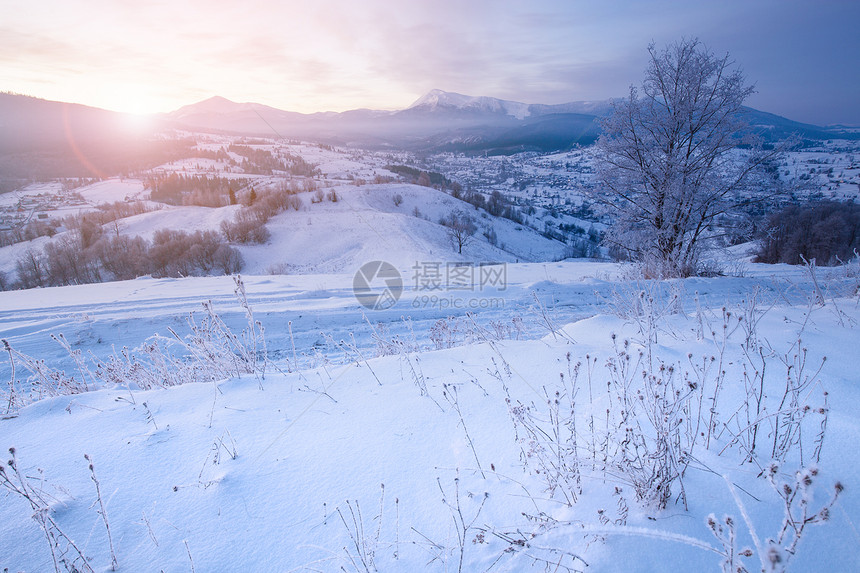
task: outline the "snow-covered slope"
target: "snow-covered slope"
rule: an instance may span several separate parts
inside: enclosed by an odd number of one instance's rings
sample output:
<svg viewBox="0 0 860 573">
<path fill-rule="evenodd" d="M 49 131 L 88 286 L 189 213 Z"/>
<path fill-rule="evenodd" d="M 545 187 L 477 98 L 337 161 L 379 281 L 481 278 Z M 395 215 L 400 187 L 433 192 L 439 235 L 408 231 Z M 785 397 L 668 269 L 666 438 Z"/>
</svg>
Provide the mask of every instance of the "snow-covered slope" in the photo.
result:
<svg viewBox="0 0 860 573">
<path fill-rule="evenodd" d="M 334 189 L 338 202 L 310 203 L 314 193 L 301 194 L 306 207 L 300 211 L 288 211 L 277 216 L 268 225 L 273 237 L 266 245 L 241 247 L 249 274 L 264 274 L 270 267 L 283 268 L 290 272 L 352 272 L 366 262 L 374 260 L 386 260 L 402 270 L 411 268 L 420 261 L 452 262 L 457 261 L 480 262 L 504 262 L 556 260 L 563 256 L 564 244 L 546 239 L 533 231 L 506 219 L 491 217 L 484 218 L 470 205 L 432 188 L 398 184 L 343 186 Z M 439 221 L 452 213 L 459 213 L 474 216 L 478 230 L 460 253 Z M 481 233 L 489 226 L 496 230 L 501 248 L 489 244 Z M 394 195 L 402 197 L 401 205 L 395 205 Z"/>
<path fill-rule="evenodd" d="M 292 273 L 353 272 L 369 260 L 386 260 L 402 270 L 411 269 L 417 262 L 520 262 L 558 260 L 564 256 L 565 244 L 545 238 L 530 229 L 503 218 L 492 217 L 468 204 L 432 188 L 402 184 L 362 185 L 343 185 L 324 190 L 325 199 L 317 203 L 316 192 L 299 193 L 303 206 L 300 211 L 289 210 L 274 217 L 267 225 L 271 233 L 271 239 L 264 245 L 238 245 L 246 262 L 243 272 L 247 274 Z M 156 230 L 173 229 L 189 232 L 220 229 L 221 222 L 232 219 L 241 207 L 231 206 L 218 208 L 160 205 L 158 210 L 122 219 L 110 231 L 150 239 Z M 470 216 L 475 220 L 476 231 L 460 252 L 439 221 L 453 213 Z M 23 242 L 0 248 L 0 270 L 14 274 L 16 261 L 30 248 L 42 249 L 47 242 L 63 240 L 62 233 L 51 239 L 43 237 L 33 242 Z M 84 189 L 83 195 L 108 200 L 122 200 L 124 195 L 140 189 L 140 185 L 130 182 L 100 183 Z M 490 245 L 483 233 L 492 229 L 498 238 L 497 246 Z M 330 201 L 331 190 L 337 195 L 337 202 Z M 395 206 L 395 195 L 403 202 Z"/>
<path fill-rule="evenodd" d="M 50 571 L 52 539 L 67 550 L 59 531 L 71 538 L 97 572 L 110 568 L 112 550 L 122 571 L 366 571 L 527 571 L 551 568 L 604 572 L 719 571 L 724 548 L 705 525 L 708 514 L 733 516 L 738 549 L 753 547 L 753 557 L 741 559 L 750 571 L 760 567 L 750 526 L 761 541 L 777 536 L 784 515 L 780 498 L 732 439 L 733 406 L 743 395 L 745 329 L 738 326 L 723 343 L 723 309 L 755 318 L 756 337 L 775 352 L 767 356 L 769 389 L 775 397 L 786 382 L 780 356 L 793 361 L 792 346 L 801 332 L 808 375 L 816 377 L 805 398 L 816 408 L 829 391 L 829 423 L 808 501 L 814 512 L 828 503 L 837 479 L 845 489 L 823 524 L 807 524 L 788 571 L 852 571 L 860 560 L 854 525 L 860 518 L 857 441 L 859 435 L 855 348 L 860 345 L 856 299 L 828 299 L 825 307 L 786 305 L 786 300 L 802 300 L 813 285 L 796 269 L 787 268 L 790 289 L 770 283 L 768 267 L 754 265 L 748 278 L 692 279 L 661 286 L 596 280 L 596 264 L 512 265 L 512 289 L 503 294 L 512 310 L 533 289 L 547 306 L 534 309 L 534 320 L 559 318 L 555 305 L 590 306 L 596 289 L 619 302 L 642 287 L 655 295 L 681 293 L 677 312 L 658 319 L 654 356 L 692 377 L 703 356 L 720 355 L 729 374 L 720 396 L 719 420 L 730 425 L 707 446 L 700 440 L 683 481 L 688 508 L 680 501 L 677 481 L 669 507 L 659 511 L 639 501 L 627 474 L 604 471 L 585 437 L 609 435 L 600 418 L 612 406 L 610 366 L 628 340 L 634 357 L 642 339 L 636 321 L 603 314 L 565 326 L 560 322 L 542 338 L 527 340 L 464 320 L 458 325 L 473 336 L 469 345 L 434 351 L 409 346 L 389 356 L 372 357 L 370 325 L 379 315 L 364 316 L 349 299 L 351 276 L 261 277 L 247 281 L 249 300 L 281 353 L 263 379 L 252 375 L 146 391 L 118 387 L 41 400 L 0 421 L 0 447 L 6 460 L 11 446 L 21 473 L 56 528 L 46 537 L 25 497 L 0 487 L 0 567 L 15 571 Z M 4 334 L 17 349 L 24 330 L 47 341 L 27 348 L 55 362 L 48 339 L 59 317 L 78 317 L 76 337 L 65 331 L 77 350 L 101 352 L 130 328 L 142 331 L 160 321 L 184 336 L 188 329 L 178 318 L 195 299 L 213 299 L 220 313 L 233 287 L 229 278 L 152 281 L 0 293 L 0 317 Z M 571 504 L 549 487 L 537 464 L 550 441 L 528 439 L 522 420 L 547 414 L 547 395 L 566 404 L 575 391 L 582 491 Z M 316 317 L 335 340 L 354 340 L 341 332 L 355 332 L 359 349 L 342 360 L 319 358 L 318 367 L 289 372 L 290 318 Z M 818 278 L 833 293 L 847 286 L 846 277 L 828 273 Z M 820 414 L 812 412 L 807 438 L 812 457 Z M 793 483 L 794 457 L 777 470 L 778 480 Z M 104 523 L 89 464 L 93 464 L 110 533 Z M 758 290 L 759 307 L 749 315 L 749 293 Z M 321 291 L 306 289 L 316 281 L 329 282 Z M 828 359 L 819 374 L 813 374 L 825 353 Z M 589 418 L 599 431 L 589 435 Z"/>
</svg>

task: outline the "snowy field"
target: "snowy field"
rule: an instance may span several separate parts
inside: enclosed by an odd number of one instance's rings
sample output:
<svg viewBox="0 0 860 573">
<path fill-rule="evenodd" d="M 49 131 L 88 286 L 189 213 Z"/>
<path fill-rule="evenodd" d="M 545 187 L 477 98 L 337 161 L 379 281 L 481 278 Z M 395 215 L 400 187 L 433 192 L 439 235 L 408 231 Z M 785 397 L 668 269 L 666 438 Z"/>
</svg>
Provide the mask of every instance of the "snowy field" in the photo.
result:
<svg viewBox="0 0 860 573">
<path fill-rule="evenodd" d="M 747 244 L 716 255 L 726 277 L 644 282 L 626 265 L 566 259 L 566 244 L 546 237 L 545 228 L 592 224 L 571 214 L 578 208 L 576 189 L 589 184 L 594 169 L 587 149 L 552 155 L 474 158 L 442 154 L 422 164 L 403 152 L 382 154 L 295 143 L 252 143 L 225 136 L 197 136 L 202 156 L 160 166 L 155 172 L 231 178 L 261 190 L 295 183 L 300 204 L 269 218 L 266 245 L 236 245 L 245 260 L 242 277 L 141 278 L 130 281 L 0 292 L 0 459 L 10 460 L 0 475 L 0 570 L 17 571 L 440 571 L 860 571 L 860 487 L 858 358 L 860 310 L 857 260 L 840 269 L 751 264 Z M 37 184 L 0 198 L 10 222 L 48 216 L 52 221 L 116 201 L 146 198 L 143 175 L 136 179 L 110 179 L 67 190 L 59 183 Z M 527 214 L 521 223 L 493 216 L 434 188 L 394 182 L 386 164 L 436 169 L 476 190 L 507 192 Z M 159 204 L 159 210 L 117 220 L 106 232 L 149 238 L 159 229 L 216 230 L 242 208 Z M 841 196 L 857 194 L 856 148 L 825 148 L 795 154 L 779 168 Z M 315 169 L 313 177 L 243 173 L 234 152 L 225 160 L 210 157 L 233 142 L 302 158 Z M 55 234 L 0 247 L 0 270 L 11 275 L 26 252 L 70 238 L 61 225 Z M 477 230 L 459 249 L 440 220 L 454 213 L 470 215 Z"/>
<path fill-rule="evenodd" d="M 364 309 L 353 296 L 353 273 L 244 277 L 248 303 L 264 329 L 270 363 L 259 361 L 254 372 L 150 390 L 98 382 L 97 366 L 123 347 L 138 348 L 152 336 L 189 339 L 188 312 L 200 326 L 205 300 L 235 333 L 249 327 L 231 278 L 156 279 L 0 293 L 0 331 L 13 349 L 85 380 L 94 392 L 43 398 L 0 419 L 0 448 L 15 447 L 15 466 L 5 466 L 6 488 L 0 489 L 0 570 L 53 571 L 52 555 L 82 570 L 108 571 L 114 557 L 120 571 L 719 571 L 730 558 L 752 571 L 788 564 L 792 571 L 852 571 L 860 567 L 860 474 L 857 370 L 860 320 L 855 269 L 818 269 L 817 283 L 801 268 L 747 264 L 741 276 L 651 283 L 627 280 L 625 268 L 603 263 L 506 264 L 504 281 L 476 291 L 427 291 L 412 282 L 410 266 L 398 265 L 405 286 L 397 304 L 385 310 Z M 62 336 L 81 356 L 80 367 L 50 335 Z M 15 354 L 20 391 L 29 373 Z M 731 516 L 736 541 L 730 541 L 725 516 Z M 830 507 L 837 480 L 845 489 Z M 13 377 L 7 361 L 0 379 Z"/>
</svg>

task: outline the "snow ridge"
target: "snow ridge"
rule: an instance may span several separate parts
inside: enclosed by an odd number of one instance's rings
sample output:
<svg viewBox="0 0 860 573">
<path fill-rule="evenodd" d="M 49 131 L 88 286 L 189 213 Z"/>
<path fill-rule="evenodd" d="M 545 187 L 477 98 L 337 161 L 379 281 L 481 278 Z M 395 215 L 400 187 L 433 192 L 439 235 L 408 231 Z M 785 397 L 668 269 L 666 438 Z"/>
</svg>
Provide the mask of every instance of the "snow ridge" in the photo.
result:
<svg viewBox="0 0 860 573">
<path fill-rule="evenodd" d="M 410 105 L 407 109 L 424 109 L 430 111 L 435 111 L 439 109 L 453 109 L 501 114 L 511 116 L 521 120 L 531 115 L 528 104 L 485 96 L 470 96 L 452 92 L 448 92 L 437 89 L 433 89 Z"/>
</svg>

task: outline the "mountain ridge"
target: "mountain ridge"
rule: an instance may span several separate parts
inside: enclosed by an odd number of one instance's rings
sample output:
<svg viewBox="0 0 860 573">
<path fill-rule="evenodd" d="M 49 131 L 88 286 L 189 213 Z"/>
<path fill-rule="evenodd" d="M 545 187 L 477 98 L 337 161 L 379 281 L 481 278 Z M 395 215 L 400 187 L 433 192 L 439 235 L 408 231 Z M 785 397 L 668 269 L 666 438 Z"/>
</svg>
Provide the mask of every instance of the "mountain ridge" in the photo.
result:
<svg viewBox="0 0 860 573">
<path fill-rule="evenodd" d="M 613 100 L 578 101 L 559 104 L 530 104 L 485 96 L 473 96 L 433 89 L 402 110 L 357 109 L 340 112 L 299 113 L 253 102 L 235 102 L 221 96 L 214 96 L 169 112 L 150 116 L 158 127 L 262 137 L 273 137 L 371 149 L 401 149 L 422 153 L 444 151 L 471 153 L 507 154 L 526 151 L 549 152 L 592 144 L 600 135 L 600 119 L 611 112 Z M 75 104 L 68 104 L 13 94 L 3 94 L 0 98 L 0 151 L 9 154 L 48 145 L 67 147 L 68 113 L 73 112 L 72 124 L 84 139 L 109 140 L 126 114 Z M 777 140 L 795 133 L 805 140 L 860 139 L 860 129 L 847 126 L 824 127 L 798 122 L 767 112 L 746 108 L 749 124 L 767 140 Z"/>
</svg>

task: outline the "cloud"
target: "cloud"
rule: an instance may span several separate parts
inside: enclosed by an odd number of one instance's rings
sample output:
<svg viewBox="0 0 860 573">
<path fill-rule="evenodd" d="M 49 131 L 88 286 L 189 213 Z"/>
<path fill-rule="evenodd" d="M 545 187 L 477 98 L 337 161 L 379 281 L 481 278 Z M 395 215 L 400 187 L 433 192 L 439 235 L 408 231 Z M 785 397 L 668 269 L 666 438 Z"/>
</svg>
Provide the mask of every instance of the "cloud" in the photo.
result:
<svg viewBox="0 0 860 573">
<path fill-rule="evenodd" d="M 7 83 L 3 89 L 37 93 L 68 94 L 67 99 L 103 105 L 116 82 L 142 90 L 151 101 L 177 107 L 194 98 L 218 94 L 242 101 L 256 101 L 299 111 L 363 107 L 402 108 L 431 88 L 531 102 L 549 103 L 623 95 L 630 83 L 640 83 L 650 40 L 661 44 L 696 35 L 717 52 L 729 51 L 759 87 L 755 102 L 800 114 L 801 104 L 811 117 L 824 104 L 837 106 L 816 118 L 860 122 L 858 80 L 853 61 L 860 48 L 860 37 L 852 28 L 860 17 L 860 3 L 839 0 L 813 4 L 795 0 L 763 0 L 753 3 L 731 0 L 715 5 L 674 0 L 593 2 L 578 0 L 537 0 L 527 3 L 510 0 L 442 0 L 393 3 L 385 0 L 343 1 L 190 0 L 133 2 L 38 0 L 30 5 L 0 0 L 5 19 L 0 27 L 0 75 Z"/>
</svg>

